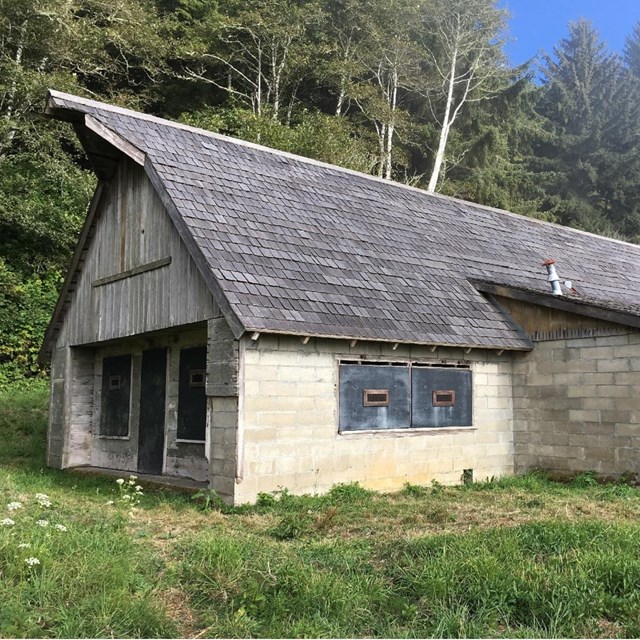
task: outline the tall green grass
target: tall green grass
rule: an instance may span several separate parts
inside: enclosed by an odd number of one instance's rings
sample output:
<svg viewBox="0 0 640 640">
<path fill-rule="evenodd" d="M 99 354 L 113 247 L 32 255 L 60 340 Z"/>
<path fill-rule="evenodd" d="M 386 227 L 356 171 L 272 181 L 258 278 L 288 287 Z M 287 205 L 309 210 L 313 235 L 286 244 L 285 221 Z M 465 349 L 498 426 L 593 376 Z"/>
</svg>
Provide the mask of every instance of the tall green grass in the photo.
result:
<svg viewBox="0 0 640 640">
<path fill-rule="evenodd" d="M 163 637 L 176 635 L 176 626 L 166 613 L 157 592 L 159 572 L 163 570 L 162 560 L 148 547 L 137 543 L 132 536 L 126 514 L 104 503 L 116 495 L 113 480 L 95 479 L 81 480 L 76 477 L 46 469 L 45 460 L 48 391 L 45 382 L 36 381 L 0 391 L 0 637 Z M 42 506 L 36 498 L 37 493 L 46 494 L 52 506 Z M 9 504 L 18 502 L 21 507 L 9 510 Z M 32 558 L 38 563 L 31 565 L 26 562 Z"/>
<path fill-rule="evenodd" d="M 12 464 L 31 468 L 45 466 L 46 442 L 46 434 L 48 415 L 48 399 L 49 393 L 47 381 L 38 379 L 21 385 L 13 385 L 0 389 L 0 464 Z"/>
<path fill-rule="evenodd" d="M 638 489 L 621 484 L 600 485 L 588 473 L 563 486 L 539 474 L 452 487 L 407 485 L 401 493 L 384 496 L 353 484 L 337 485 L 324 496 L 294 496 L 284 490 L 275 495 L 262 494 L 255 505 L 203 512 L 206 503 L 158 494 L 145 495 L 134 517 L 118 506 L 114 480 L 86 478 L 46 469 L 44 460 L 47 405 L 47 387 L 39 382 L 0 393 L 0 637 L 169 637 L 187 633 L 216 637 L 632 637 L 640 636 L 640 497 Z M 36 493 L 47 493 L 52 505 L 39 504 Z M 17 500 L 22 507 L 9 511 L 8 504 Z"/>
<path fill-rule="evenodd" d="M 618 629 L 621 635 L 637 637 L 640 630 L 640 561 L 637 554 L 640 541 L 640 527 L 633 525 L 616 525 L 593 522 L 574 524 L 547 522 L 508 528 L 388 542 L 366 541 L 317 541 L 303 543 L 268 543 L 252 538 L 230 539 L 218 531 L 193 537 L 180 544 L 178 570 L 180 583 L 190 596 L 190 601 L 211 628 L 211 635 L 274 637 L 349 637 L 353 636 L 412 637 L 565 637 L 600 636 L 603 629 Z"/>
<path fill-rule="evenodd" d="M 123 519 L 116 517 L 104 517 L 94 510 L 82 518 L 65 516 L 57 512 L 55 507 L 44 512 L 26 504 L 27 496 L 24 509 L 9 513 L 16 525 L 0 527 L 0 637 L 162 637 L 175 635 L 176 627 L 163 610 L 155 590 L 158 573 L 162 568 L 156 555 L 134 543 Z M 60 531 L 54 528 L 57 523 L 67 529 Z M 49 523 L 46 527 L 38 525 L 37 521 Z M 30 558 L 39 563 L 29 566 Z"/>
</svg>

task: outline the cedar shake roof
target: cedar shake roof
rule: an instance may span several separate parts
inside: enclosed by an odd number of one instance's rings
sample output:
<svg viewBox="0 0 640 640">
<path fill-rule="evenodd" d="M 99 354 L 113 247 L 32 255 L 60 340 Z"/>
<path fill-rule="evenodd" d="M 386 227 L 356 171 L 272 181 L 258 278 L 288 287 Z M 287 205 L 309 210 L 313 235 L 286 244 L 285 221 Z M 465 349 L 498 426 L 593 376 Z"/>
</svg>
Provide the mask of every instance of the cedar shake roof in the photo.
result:
<svg viewBox="0 0 640 640">
<path fill-rule="evenodd" d="M 96 134 L 143 165 L 237 337 L 246 331 L 502 349 L 531 349 L 531 342 L 481 291 L 497 293 L 495 288 L 532 292 L 547 300 L 549 291 L 543 260 L 555 258 L 560 278 L 572 280 L 576 292 L 561 299 L 617 312 L 624 322 L 640 327 L 640 250 L 638 246 L 439 195 L 136 112 L 53 91 L 49 95 L 46 114 L 74 122 L 79 135 Z"/>
</svg>

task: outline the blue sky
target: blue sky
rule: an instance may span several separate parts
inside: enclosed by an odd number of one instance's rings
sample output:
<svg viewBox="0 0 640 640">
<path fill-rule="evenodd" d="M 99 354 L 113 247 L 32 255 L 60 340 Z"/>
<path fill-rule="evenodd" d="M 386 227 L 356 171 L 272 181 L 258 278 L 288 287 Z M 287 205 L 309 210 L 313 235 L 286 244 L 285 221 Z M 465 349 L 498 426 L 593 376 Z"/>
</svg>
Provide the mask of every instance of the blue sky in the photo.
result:
<svg viewBox="0 0 640 640">
<path fill-rule="evenodd" d="M 612 50 L 622 52 L 624 41 L 636 22 L 640 21 L 640 0 L 499 0 L 499 6 L 508 8 L 512 15 L 509 26 L 510 41 L 505 48 L 510 62 L 515 65 L 524 62 L 541 50 L 551 53 L 554 45 L 567 34 L 567 25 L 569 21 L 584 17 L 590 20 L 600 33 L 601 37 Z"/>
</svg>

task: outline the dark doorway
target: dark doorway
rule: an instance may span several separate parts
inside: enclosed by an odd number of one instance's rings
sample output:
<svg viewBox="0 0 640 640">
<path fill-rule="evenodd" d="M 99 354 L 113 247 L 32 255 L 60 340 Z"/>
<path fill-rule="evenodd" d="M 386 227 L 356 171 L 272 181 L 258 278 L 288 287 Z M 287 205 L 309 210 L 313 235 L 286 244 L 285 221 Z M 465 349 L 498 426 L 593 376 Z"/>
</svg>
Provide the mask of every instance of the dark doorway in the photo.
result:
<svg viewBox="0 0 640 640">
<path fill-rule="evenodd" d="M 138 448 L 138 471 L 142 473 L 161 474 L 163 466 L 164 434 L 165 428 L 165 405 L 167 353 L 165 348 L 144 351 L 142 355 L 140 409 Z"/>
<path fill-rule="evenodd" d="M 114 437 L 128 437 L 129 431 L 131 369 L 131 355 L 114 356 L 103 358 L 102 377 L 102 390 L 100 424 L 100 435 Z"/>
<path fill-rule="evenodd" d="M 178 425 L 177 431 L 178 439 L 201 442 L 205 440 L 206 407 L 205 384 L 206 354 L 206 346 L 181 349 L 180 357 L 179 382 Z"/>
</svg>

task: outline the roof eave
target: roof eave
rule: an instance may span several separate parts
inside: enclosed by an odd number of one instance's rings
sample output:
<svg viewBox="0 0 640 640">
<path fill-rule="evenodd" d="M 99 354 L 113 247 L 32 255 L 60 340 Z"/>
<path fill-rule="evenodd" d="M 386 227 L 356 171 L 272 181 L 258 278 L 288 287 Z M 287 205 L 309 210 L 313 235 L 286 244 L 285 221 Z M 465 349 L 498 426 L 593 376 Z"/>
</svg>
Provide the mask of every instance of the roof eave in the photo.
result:
<svg viewBox="0 0 640 640">
<path fill-rule="evenodd" d="M 503 284 L 474 280 L 470 280 L 476 289 L 481 292 L 530 303 L 554 309 L 635 328 L 640 328 L 640 316 L 635 314 L 608 307 L 605 300 L 600 304 L 593 301 L 576 300 L 563 296 L 554 296 L 530 290 L 526 290 Z"/>
<path fill-rule="evenodd" d="M 370 342 L 415 346 L 421 346 L 437 348 L 455 348 L 469 350 L 480 350 L 526 352 L 533 350 L 534 345 L 530 338 L 520 331 L 517 337 L 522 342 L 521 346 L 494 344 L 464 343 L 452 343 L 429 340 L 415 340 L 403 338 L 393 338 L 351 335 L 345 334 L 334 334 L 314 332 L 283 330 L 268 328 L 259 328 L 246 326 L 245 330 L 246 334 L 272 335 L 296 337 L 303 339 L 307 338 L 339 340 L 355 342 Z"/>
</svg>

